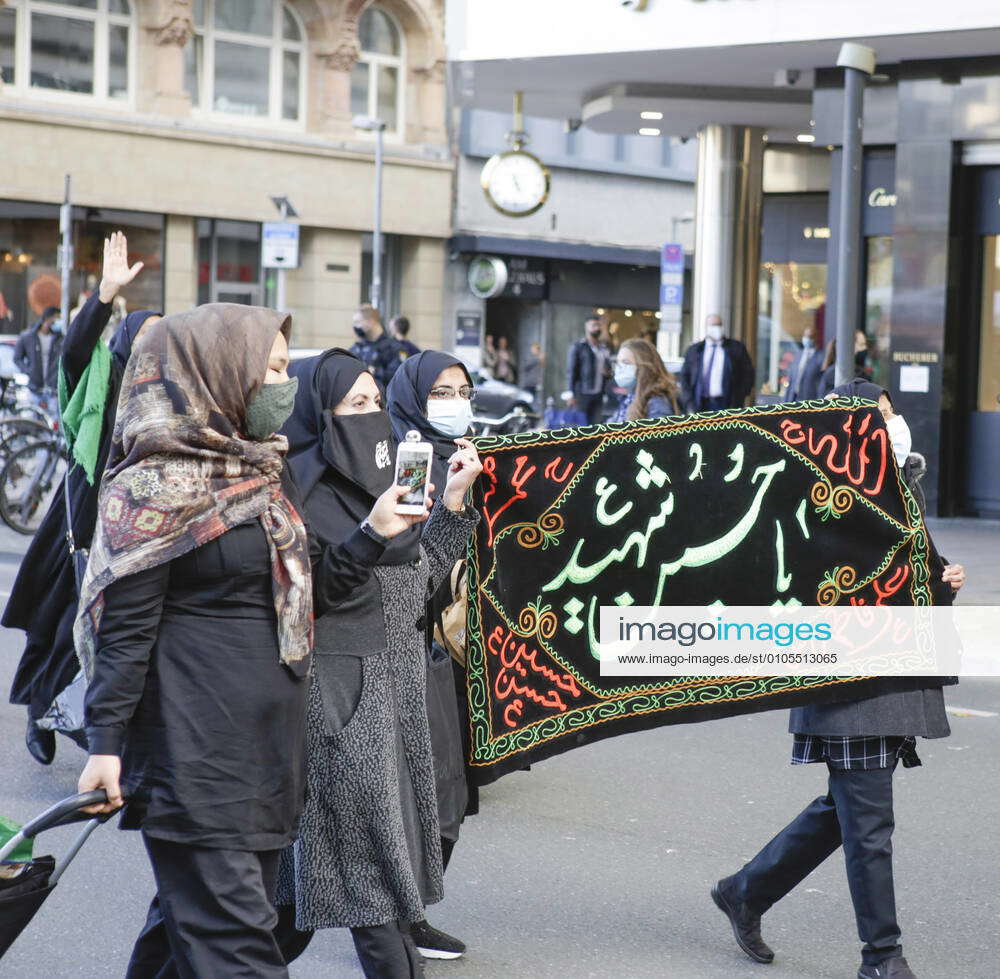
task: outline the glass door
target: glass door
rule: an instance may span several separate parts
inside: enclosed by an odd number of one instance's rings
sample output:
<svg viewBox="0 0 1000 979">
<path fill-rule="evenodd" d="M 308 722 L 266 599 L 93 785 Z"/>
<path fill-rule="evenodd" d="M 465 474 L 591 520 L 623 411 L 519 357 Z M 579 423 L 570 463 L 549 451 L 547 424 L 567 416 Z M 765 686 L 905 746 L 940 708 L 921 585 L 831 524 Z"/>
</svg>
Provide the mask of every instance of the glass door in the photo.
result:
<svg viewBox="0 0 1000 979">
<path fill-rule="evenodd" d="M 261 224 L 254 222 L 198 219 L 199 280 L 198 285 L 198 303 L 221 302 L 262 306 L 263 291 L 261 278 Z"/>
</svg>

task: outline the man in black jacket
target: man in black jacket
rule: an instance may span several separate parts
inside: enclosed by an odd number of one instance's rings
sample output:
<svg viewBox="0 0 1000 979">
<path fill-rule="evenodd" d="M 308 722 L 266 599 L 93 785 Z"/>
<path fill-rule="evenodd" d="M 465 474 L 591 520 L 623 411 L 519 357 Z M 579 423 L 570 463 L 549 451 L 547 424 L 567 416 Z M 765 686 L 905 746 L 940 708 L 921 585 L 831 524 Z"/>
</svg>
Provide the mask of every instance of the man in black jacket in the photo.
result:
<svg viewBox="0 0 1000 979">
<path fill-rule="evenodd" d="M 362 304 L 353 317 L 353 329 L 358 338 L 350 352 L 364 361 L 382 387 L 386 387 L 401 363 L 401 347 L 384 330 L 378 310 L 368 304 Z"/>
<path fill-rule="evenodd" d="M 894 827 L 892 777 L 898 762 L 909 768 L 922 764 L 916 754 L 916 737 L 941 738 L 951 734 L 941 685 L 918 690 L 885 694 L 861 700 L 796 708 L 790 713 L 789 730 L 794 735 L 792 764 L 825 762 L 829 771 L 828 793 L 812 802 L 738 872 L 717 882 L 711 898 L 729 919 L 739 947 L 755 962 L 770 963 L 775 955 L 760 935 L 761 916 L 842 845 L 844 852 L 849 887 L 863 950 L 858 979 L 916 979 L 902 953 L 895 906 L 891 839 Z M 944 602 L 964 585 L 965 573 L 961 565 L 943 565 L 935 593 Z"/>
<path fill-rule="evenodd" d="M 15 348 L 14 361 L 19 370 L 28 375 L 28 388 L 37 397 L 48 391 L 54 392 L 57 386 L 58 372 L 58 364 L 63 341 L 63 334 L 53 328 L 60 314 L 59 307 L 51 306 L 45 309 L 39 321 L 19 335 Z"/>
<path fill-rule="evenodd" d="M 601 340 L 601 321 L 594 316 L 585 321 L 586 335 L 574 343 L 569 352 L 567 367 L 567 389 L 573 394 L 570 406 L 586 413 L 588 424 L 600 423 L 605 393 L 611 374 L 611 357 L 609 349 Z"/>
<path fill-rule="evenodd" d="M 707 338 L 692 344 L 685 353 L 681 376 L 683 406 L 688 413 L 742 407 L 754 386 L 754 368 L 747 349 L 741 341 L 726 337 L 721 317 L 713 313 L 706 318 Z"/>
</svg>

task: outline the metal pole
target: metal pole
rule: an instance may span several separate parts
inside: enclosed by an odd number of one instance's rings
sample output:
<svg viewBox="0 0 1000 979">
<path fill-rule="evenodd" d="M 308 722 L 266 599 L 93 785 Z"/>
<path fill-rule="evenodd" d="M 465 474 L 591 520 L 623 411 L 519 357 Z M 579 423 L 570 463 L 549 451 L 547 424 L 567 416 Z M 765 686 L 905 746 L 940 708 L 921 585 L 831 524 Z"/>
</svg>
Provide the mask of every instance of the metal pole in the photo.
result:
<svg viewBox="0 0 1000 979">
<path fill-rule="evenodd" d="M 278 311 L 287 312 L 286 301 L 286 269 L 282 267 L 277 268 L 276 285 L 276 307 Z M 280 220 L 283 222 L 287 221 L 288 209 L 287 201 L 283 199 L 279 207 Z"/>
<path fill-rule="evenodd" d="M 64 331 L 68 329 L 69 312 L 71 308 L 70 292 L 73 261 L 72 230 L 71 177 L 67 173 L 64 184 L 64 201 L 60 209 L 60 232 L 61 238 L 60 249 L 61 291 L 61 315 L 62 327 Z"/>
<path fill-rule="evenodd" d="M 380 311 L 382 284 L 382 234 L 381 230 L 382 216 L 382 180 L 383 158 L 383 135 L 384 125 L 379 121 L 376 131 L 375 166 L 375 206 L 372 259 L 371 305 Z"/>
<path fill-rule="evenodd" d="M 837 64 L 845 68 L 845 86 L 841 183 L 837 252 L 838 258 L 835 383 L 840 386 L 854 378 L 854 343 L 859 297 L 859 253 L 861 240 L 862 157 L 863 99 L 866 78 L 875 71 L 875 50 L 848 42 L 843 45 Z"/>
</svg>

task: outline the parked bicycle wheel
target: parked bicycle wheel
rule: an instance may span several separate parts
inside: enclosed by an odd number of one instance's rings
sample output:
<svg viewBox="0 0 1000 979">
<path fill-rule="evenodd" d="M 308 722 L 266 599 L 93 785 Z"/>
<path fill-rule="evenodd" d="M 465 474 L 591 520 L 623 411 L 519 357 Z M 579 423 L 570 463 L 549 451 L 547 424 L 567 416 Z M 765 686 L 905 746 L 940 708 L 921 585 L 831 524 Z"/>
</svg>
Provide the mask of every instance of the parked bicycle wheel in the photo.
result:
<svg viewBox="0 0 1000 979">
<path fill-rule="evenodd" d="M 28 535 L 35 533 L 49 507 L 53 497 L 64 477 L 67 463 L 63 448 L 57 440 L 28 443 L 13 452 L 7 461 L 0 476 L 0 516 L 15 531 Z"/>
<path fill-rule="evenodd" d="M 52 425 L 48 422 L 26 417 L 5 417 L 0 419 L 0 459 L 6 459 L 16 450 L 27 444 L 46 440 L 52 437 Z"/>
</svg>

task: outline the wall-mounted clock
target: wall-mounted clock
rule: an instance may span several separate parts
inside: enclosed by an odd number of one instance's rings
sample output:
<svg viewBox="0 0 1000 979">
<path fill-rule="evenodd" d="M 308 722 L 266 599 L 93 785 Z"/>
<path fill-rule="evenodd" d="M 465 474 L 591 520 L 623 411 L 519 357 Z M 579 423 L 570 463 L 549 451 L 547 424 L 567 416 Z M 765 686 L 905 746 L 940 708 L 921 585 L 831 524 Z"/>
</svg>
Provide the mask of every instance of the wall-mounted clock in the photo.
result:
<svg viewBox="0 0 1000 979">
<path fill-rule="evenodd" d="M 515 145 L 515 149 L 494 155 L 488 160 L 482 171 L 481 184 L 488 201 L 499 212 L 510 217 L 524 217 L 536 213 L 547 201 L 550 189 L 550 172 L 536 156 Z"/>
</svg>

